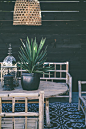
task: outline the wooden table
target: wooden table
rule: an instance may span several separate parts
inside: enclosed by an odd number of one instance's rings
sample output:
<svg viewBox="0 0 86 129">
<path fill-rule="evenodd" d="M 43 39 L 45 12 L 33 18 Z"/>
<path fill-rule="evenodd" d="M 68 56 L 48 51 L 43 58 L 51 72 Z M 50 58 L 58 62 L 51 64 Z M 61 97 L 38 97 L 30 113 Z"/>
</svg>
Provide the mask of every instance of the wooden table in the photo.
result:
<svg viewBox="0 0 86 129">
<path fill-rule="evenodd" d="M 15 89 L 11 91 L 3 91 L 3 89 L 4 88 L 0 87 L 0 94 L 3 94 L 7 93 L 5 94 L 9 93 L 7 94 L 12 93 L 39 93 L 40 91 L 44 91 L 45 104 L 46 118 L 46 122 L 47 126 L 50 126 L 50 122 L 49 111 L 49 98 L 59 96 L 59 95 L 64 93 L 67 92 L 68 88 L 66 84 L 67 83 L 58 83 L 46 81 L 40 81 L 39 89 L 37 90 L 31 91 L 27 91 L 22 89 L 21 83 L 20 82 L 18 87 L 15 87 Z"/>
</svg>

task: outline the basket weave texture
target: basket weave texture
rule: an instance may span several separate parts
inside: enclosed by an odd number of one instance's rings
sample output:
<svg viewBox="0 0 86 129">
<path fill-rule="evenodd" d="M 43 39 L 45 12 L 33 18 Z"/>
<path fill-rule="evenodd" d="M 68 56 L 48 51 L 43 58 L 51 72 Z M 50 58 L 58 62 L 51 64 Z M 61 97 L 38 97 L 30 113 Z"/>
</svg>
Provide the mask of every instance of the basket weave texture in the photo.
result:
<svg viewBox="0 0 86 129">
<path fill-rule="evenodd" d="M 36 25 L 34 26 L 39 25 L 37 26 L 41 25 L 41 13 L 40 4 L 38 0 L 16 0 L 14 8 L 13 21 L 13 25 Z"/>
</svg>

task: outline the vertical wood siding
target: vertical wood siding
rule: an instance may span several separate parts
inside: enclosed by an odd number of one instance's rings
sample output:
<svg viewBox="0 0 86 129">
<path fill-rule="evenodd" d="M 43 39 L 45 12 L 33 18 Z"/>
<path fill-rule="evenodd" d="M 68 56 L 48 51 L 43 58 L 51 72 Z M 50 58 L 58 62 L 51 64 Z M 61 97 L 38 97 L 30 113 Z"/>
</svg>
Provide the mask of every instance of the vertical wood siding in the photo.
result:
<svg viewBox="0 0 86 129">
<path fill-rule="evenodd" d="M 86 56 L 85 58 L 86 52 L 86 1 L 84 0 L 58 0 L 54 1 L 44 0 L 40 0 L 40 4 L 42 12 L 42 26 L 13 26 L 13 12 L 14 8 L 15 0 L 9 0 L 11 1 L 5 0 L 5 1 L 0 0 L 0 61 L 4 61 L 3 60 L 7 54 L 8 44 L 11 43 L 12 45 L 13 55 L 16 59 L 18 62 L 18 51 L 21 44 L 20 39 L 20 38 L 24 40 L 22 41 L 26 41 L 26 39 L 27 35 L 30 39 L 36 37 L 38 42 L 40 41 L 42 37 L 45 38 L 46 36 L 46 41 L 45 45 L 48 45 L 48 48 L 47 61 L 54 62 L 69 61 L 69 71 L 73 78 L 73 91 L 78 91 L 78 80 L 86 80 Z"/>
</svg>

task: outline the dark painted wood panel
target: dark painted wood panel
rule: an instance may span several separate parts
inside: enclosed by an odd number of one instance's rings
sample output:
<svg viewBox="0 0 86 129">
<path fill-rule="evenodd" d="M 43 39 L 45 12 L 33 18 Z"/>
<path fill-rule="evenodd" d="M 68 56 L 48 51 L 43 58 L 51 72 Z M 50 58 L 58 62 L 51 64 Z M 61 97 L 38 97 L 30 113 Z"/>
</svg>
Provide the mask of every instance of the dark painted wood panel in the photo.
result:
<svg viewBox="0 0 86 129">
<path fill-rule="evenodd" d="M 72 27 L 70 26 L 74 27 L 72 26 L 76 27 L 74 26 L 81 26 L 79 27 L 83 26 L 82 27 L 84 26 L 85 28 L 86 22 L 86 21 L 82 21 L 78 20 L 80 21 L 44 21 L 42 22 L 42 26 L 47 26 L 48 27 L 49 25 L 49 28 L 53 26 L 61 26 L 59 27 L 63 26 L 61 27 L 66 26 Z M 14 21 L 0 21 L 0 26 L 1 28 L 4 27 L 8 27 L 6 26 L 13 27 L 14 27 L 13 22 Z M 19 26 L 19 25 L 16 27 L 20 28 L 18 27 L 23 28 L 24 27 L 28 28 L 33 27 L 31 28 L 36 28 L 36 26 Z M 38 27 L 37 26 L 37 28 L 38 28 Z"/>
<path fill-rule="evenodd" d="M 2 47 L 0 49 L 0 56 L 1 62 L 7 54 L 7 52 L 8 44 L 11 43 L 12 45 L 13 50 L 13 54 L 18 61 L 18 51 L 21 44 L 19 38 L 22 38 L 25 42 L 27 34 L 30 38 L 31 38 L 36 36 L 38 41 L 40 41 L 41 37 L 45 37 L 46 35 L 46 44 L 48 44 L 48 50 L 47 61 L 59 61 L 57 62 L 65 61 L 69 61 L 70 63 L 70 72 L 73 77 L 73 91 L 77 91 L 77 83 L 78 79 L 85 79 L 85 77 L 84 77 L 86 70 L 84 73 L 85 65 L 82 64 L 85 63 L 86 63 L 86 60 L 85 62 L 83 57 L 82 59 L 82 54 L 84 57 L 86 45 L 85 46 L 83 42 L 82 44 L 82 40 L 84 42 L 86 41 L 86 37 L 85 33 L 84 35 L 66 34 L 61 35 L 59 34 L 56 35 L 52 34 L 52 36 L 49 34 L 42 35 L 34 34 L 35 35 L 30 34 L 30 35 L 26 33 L 3 33 L 5 34 L 0 34 L 0 44 Z"/>
<path fill-rule="evenodd" d="M 60 3 L 56 2 L 58 3 L 52 2 L 49 3 L 48 1 L 48 3 L 42 2 L 40 4 L 42 12 L 44 10 L 48 10 L 55 11 L 53 10 L 62 11 L 79 11 L 81 8 L 85 10 L 86 4 L 86 2 L 81 1 L 79 2 L 58 2 Z M 0 2 L 0 10 L 5 11 L 13 11 L 14 9 L 15 2 Z"/>
<path fill-rule="evenodd" d="M 35 35 L 30 34 L 22 33 L 24 34 L 18 33 L 3 33 L 5 34 L 0 34 L 0 43 L 2 44 L 2 48 L 4 48 L 4 44 L 5 45 L 6 45 L 5 47 L 7 47 L 8 43 L 9 45 L 9 42 L 13 44 L 14 47 L 15 45 L 15 48 L 21 45 L 20 39 L 21 37 L 24 42 L 26 41 L 26 39 L 27 35 L 30 39 L 35 37 L 36 35 L 38 43 L 41 39 L 43 37 L 45 38 L 46 36 L 46 43 L 44 44 L 48 45 L 48 49 L 49 53 L 59 53 L 59 54 L 63 52 L 65 53 L 69 53 L 74 51 L 74 54 L 76 54 L 76 58 L 77 56 L 78 58 L 77 53 L 78 52 L 78 53 L 82 51 L 78 51 L 76 51 L 80 49 L 81 50 L 81 46 L 83 48 L 84 46 L 84 51 L 81 52 L 86 52 L 85 51 L 85 46 L 81 44 L 83 43 L 79 42 L 81 41 L 83 37 L 85 43 L 86 38 L 86 35 L 82 36 L 83 35 L 79 35 L 71 34 L 73 35 L 65 34 L 60 34 L 62 35 L 58 34 L 54 35 L 54 33 L 51 37 L 49 34 L 41 35 L 35 34 L 37 35 L 33 34 Z M 70 55 L 74 58 L 71 59 L 75 58 L 73 56 L 75 55 Z M 68 56 L 70 56 L 69 54 Z M 70 51 L 71 50 L 73 51 Z"/>
<path fill-rule="evenodd" d="M 7 20 L 5 21 L 9 20 L 13 20 L 13 13 L 11 12 L 0 12 L 0 20 Z"/>
<path fill-rule="evenodd" d="M 17 60 L 18 62 L 18 55 L 19 47 L 21 46 L 20 37 L 25 43 L 27 35 L 30 39 L 36 37 L 37 37 L 37 41 L 40 42 L 41 38 L 46 38 L 45 46 L 48 45 L 47 60 L 47 61 L 60 62 L 65 61 L 69 61 L 69 66 L 70 64 L 69 70 L 73 78 L 73 91 L 78 91 L 78 80 L 86 80 L 86 61 L 85 57 L 86 53 L 86 20 L 86 11 L 85 6 L 86 8 L 86 2 L 82 2 L 85 0 L 81 0 L 78 2 L 66 2 L 70 0 L 61 0 L 63 1 L 57 3 L 51 2 L 46 2 L 47 0 L 44 2 L 39 3 L 41 4 L 42 10 L 79 10 L 79 12 L 77 13 L 62 13 L 64 12 L 58 13 L 46 13 L 42 12 L 42 20 L 47 20 L 42 22 L 42 26 L 13 26 L 13 22 L 12 21 L 13 17 L 13 13 L 7 12 L 0 12 L 0 20 L 4 20 L 2 21 L 0 21 L 0 61 L 3 61 L 4 59 L 7 55 L 7 50 L 10 42 L 12 45 L 13 51 L 13 55 Z M 14 3 L 10 2 L 4 3 L 6 2 L 1 2 L 0 5 L 0 10 L 9 10 L 7 11 L 13 10 L 14 6 Z M 76 20 L 74 21 L 67 21 L 69 20 Z M 49 20 L 53 20 L 51 21 L 47 21 Z M 54 20 L 59 20 L 57 21 Z M 39 0 L 41 1 L 43 0 Z M 79 0 L 75 0 L 77 1 Z"/>
<path fill-rule="evenodd" d="M 34 34 L 32 33 L 37 34 L 35 33 L 40 34 L 51 34 L 49 35 L 56 34 L 66 34 L 64 33 L 69 34 L 86 34 L 86 26 L 73 26 L 75 27 L 71 26 L 69 26 L 65 25 L 67 26 L 62 26 L 62 27 L 58 25 L 60 23 L 57 22 L 57 26 L 49 26 L 51 27 L 47 26 L 42 26 L 44 25 L 40 26 L 36 27 L 37 26 L 14 26 L 12 25 L 8 26 L 3 24 L 0 28 L 0 31 L 3 33 L 23 33 Z M 66 22 L 65 24 L 67 24 Z"/>
<path fill-rule="evenodd" d="M 81 2 L 75 2 L 69 3 L 71 2 L 66 3 L 68 2 L 64 3 L 65 2 L 61 3 L 63 2 L 60 3 L 56 2 L 58 3 L 53 2 L 55 3 L 51 2 L 53 3 L 45 3 L 41 2 L 40 4 L 41 10 L 56 10 L 60 11 L 63 10 L 61 11 L 69 10 L 74 11 L 75 10 L 79 10 L 80 8 L 81 6 L 82 8 L 82 4 L 79 3 Z M 5 11 L 3 10 L 8 11 L 13 11 L 14 9 L 15 2 L 0 2 L 0 10 L 2 10 Z"/>
<path fill-rule="evenodd" d="M 56 12 L 52 13 L 44 13 L 43 11 L 42 16 L 42 20 L 81 20 L 86 19 L 85 17 L 85 13 L 73 12 L 60 12 L 54 13 Z"/>
<path fill-rule="evenodd" d="M 71 2 L 73 3 L 67 2 L 69 3 L 64 3 L 60 2 L 62 3 L 40 3 L 41 10 L 52 10 L 65 11 L 69 10 L 74 11 L 75 10 L 79 10 L 81 6 L 80 3 L 81 2 L 75 2 L 77 3 L 73 2 L 75 3 Z"/>
<path fill-rule="evenodd" d="M 84 2 L 86 0 L 53 0 L 55 1 L 51 0 L 39 0 L 40 3 L 73 3 L 80 2 Z M 2 2 L 6 3 L 4 2 L 11 3 L 12 2 L 13 3 L 17 0 L 9 0 L 11 1 L 7 0 L 0 0 L 1 4 Z"/>
<path fill-rule="evenodd" d="M 86 13 L 72 12 L 44 12 L 40 13 L 42 14 L 42 20 L 84 20 L 82 19 L 86 20 L 86 16 L 85 18 Z M 7 20 L 5 21 L 9 20 L 13 20 L 13 13 L 11 12 L 0 12 L 0 20 Z"/>
<path fill-rule="evenodd" d="M 15 3 L 13 2 L 0 2 L 0 10 L 5 11 L 13 11 L 14 9 L 14 7 Z"/>
</svg>

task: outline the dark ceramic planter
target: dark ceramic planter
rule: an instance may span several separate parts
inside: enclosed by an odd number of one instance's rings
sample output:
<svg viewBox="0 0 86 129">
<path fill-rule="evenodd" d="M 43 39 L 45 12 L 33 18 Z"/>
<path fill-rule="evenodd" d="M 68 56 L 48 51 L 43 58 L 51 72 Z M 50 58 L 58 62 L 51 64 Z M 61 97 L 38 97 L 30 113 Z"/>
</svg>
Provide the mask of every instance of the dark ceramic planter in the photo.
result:
<svg viewBox="0 0 86 129">
<path fill-rule="evenodd" d="M 33 90 L 37 90 L 39 86 L 40 80 L 40 75 L 37 73 L 22 73 L 21 79 L 21 83 L 23 90 L 28 90 L 29 91 Z"/>
</svg>

